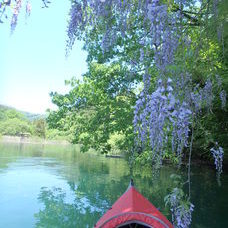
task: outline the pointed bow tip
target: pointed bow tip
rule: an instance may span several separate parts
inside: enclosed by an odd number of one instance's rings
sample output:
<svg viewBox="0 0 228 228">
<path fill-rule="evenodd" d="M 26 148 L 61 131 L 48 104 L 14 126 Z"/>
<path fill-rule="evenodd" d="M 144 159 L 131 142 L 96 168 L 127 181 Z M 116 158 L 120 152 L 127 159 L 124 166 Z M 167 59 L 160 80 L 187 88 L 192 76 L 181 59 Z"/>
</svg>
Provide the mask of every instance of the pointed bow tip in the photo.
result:
<svg viewBox="0 0 228 228">
<path fill-rule="evenodd" d="M 130 180 L 129 188 L 130 187 L 134 187 L 134 182 L 132 177 Z"/>
</svg>

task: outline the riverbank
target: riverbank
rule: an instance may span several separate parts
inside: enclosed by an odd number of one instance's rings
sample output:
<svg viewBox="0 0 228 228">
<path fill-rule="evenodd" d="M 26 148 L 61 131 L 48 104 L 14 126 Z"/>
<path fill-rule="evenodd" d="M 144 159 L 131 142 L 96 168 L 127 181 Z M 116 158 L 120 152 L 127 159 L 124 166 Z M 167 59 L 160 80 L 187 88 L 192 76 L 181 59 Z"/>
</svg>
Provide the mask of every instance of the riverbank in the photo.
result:
<svg viewBox="0 0 228 228">
<path fill-rule="evenodd" d="M 0 142 L 4 143 L 27 144 L 32 144 L 36 145 L 40 144 L 45 145 L 70 145 L 71 143 L 66 140 L 52 140 L 44 139 L 36 137 L 28 137 L 10 136 L 1 136 L 0 138 Z M 196 166 L 201 167 L 205 166 L 215 169 L 214 161 L 212 160 L 206 160 L 199 157 L 193 157 L 192 160 L 192 164 Z M 124 155 L 120 154 L 108 154 L 104 156 L 107 158 L 116 159 L 116 158 L 120 159 L 124 159 L 125 157 Z M 228 164 L 225 159 L 225 161 L 223 163 L 223 171 L 227 173 L 228 171 Z M 164 164 L 169 164 L 167 165 L 173 164 L 169 159 L 165 159 L 164 162 Z M 189 165 L 188 164 L 188 160 L 183 159 L 182 164 L 185 166 Z M 96 152 L 92 150 L 93 155 L 94 154 L 98 154 Z"/>
<path fill-rule="evenodd" d="M 31 144 L 35 144 L 52 145 L 58 144 L 65 145 L 71 145 L 69 144 L 71 143 L 66 140 L 50 140 L 46 139 L 29 137 L 11 136 L 1 136 L 0 138 L 0 142 L 7 143 L 16 143 Z"/>
</svg>

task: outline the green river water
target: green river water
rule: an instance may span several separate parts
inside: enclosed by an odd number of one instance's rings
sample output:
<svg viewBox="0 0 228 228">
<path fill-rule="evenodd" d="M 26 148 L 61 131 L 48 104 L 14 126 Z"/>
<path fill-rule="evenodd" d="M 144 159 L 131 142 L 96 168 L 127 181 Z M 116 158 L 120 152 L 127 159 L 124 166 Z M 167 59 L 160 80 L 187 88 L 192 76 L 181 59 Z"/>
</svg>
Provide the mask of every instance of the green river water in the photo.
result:
<svg viewBox="0 0 228 228">
<path fill-rule="evenodd" d="M 0 228 L 61 227 L 76 227 L 81 228 L 88 227 L 92 227 L 102 215 L 125 191 L 129 183 L 130 178 L 129 169 L 126 161 L 122 159 L 104 158 L 106 157 L 86 153 L 84 154 L 80 153 L 78 147 L 55 145 L 50 146 L 17 144 L 6 144 L 0 143 Z M 205 167 L 193 167 L 192 172 L 192 201 L 195 206 L 192 227 L 200 228 L 217 227 L 228 227 L 228 175 L 223 172 L 221 180 L 223 184 L 219 187 L 216 181 L 215 171 Z M 170 175 L 177 172 L 176 168 L 165 166 L 155 179 L 150 173 L 141 171 L 135 171 L 134 178 L 136 188 L 158 208 L 166 216 L 170 219 L 169 209 L 165 207 L 163 198 L 168 192 L 172 185 Z"/>
</svg>

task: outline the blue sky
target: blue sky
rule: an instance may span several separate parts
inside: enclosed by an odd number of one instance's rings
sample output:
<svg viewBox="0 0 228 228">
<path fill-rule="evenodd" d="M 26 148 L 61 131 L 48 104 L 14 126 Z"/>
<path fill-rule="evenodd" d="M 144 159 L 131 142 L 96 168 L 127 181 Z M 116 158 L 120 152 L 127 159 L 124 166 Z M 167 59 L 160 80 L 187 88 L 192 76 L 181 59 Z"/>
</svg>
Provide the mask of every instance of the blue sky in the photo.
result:
<svg viewBox="0 0 228 228">
<path fill-rule="evenodd" d="M 87 71 L 86 59 L 87 53 L 81 50 L 83 44 L 77 41 L 68 59 L 65 58 L 65 47 L 67 36 L 66 30 L 67 28 L 67 21 L 70 5 L 69 1 L 53 1 L 48 9 L 41 9 L 42 0 L 32 0 L 32 12 L 30 17 L 26 21 L 24 9 L 20 12 L 18 25 L 13 35 L 10 37 L 10 26 L 8 21 L 0 25 L 0 104 L 8 105 L 16 108 L 20 110 L 36 113 L 44 113 L 47 108 L 53 109 L 54 105 L 51 102 L 49 95 L 50 91 L 56 91 L 62 93 L 66 93 L 69 88 L 64 85 L 64 80 L 69 79 L 74 76 L 79 77 Z"/>
</svg>

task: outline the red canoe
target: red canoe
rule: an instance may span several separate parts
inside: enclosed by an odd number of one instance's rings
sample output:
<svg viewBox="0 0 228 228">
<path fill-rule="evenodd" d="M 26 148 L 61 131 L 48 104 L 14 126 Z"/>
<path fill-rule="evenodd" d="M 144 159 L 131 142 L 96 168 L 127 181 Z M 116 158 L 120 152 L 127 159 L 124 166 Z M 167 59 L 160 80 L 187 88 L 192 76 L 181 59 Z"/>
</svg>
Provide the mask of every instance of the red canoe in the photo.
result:
<svg viewBox="0 0 228 228">
<path fill-rule="evenodd" d="M 142 195 L 137 191 L 133 185 L 132 180 L 126 192 L 113 204 L 113 205 L 100 219 L 95 225 L 94 227 L 99 228 L 112 228 L 119 227 L 117 228 L 137 227 L 169 228 L 174 227 L 160 211 L 153 205 Z"/>
</svg>

